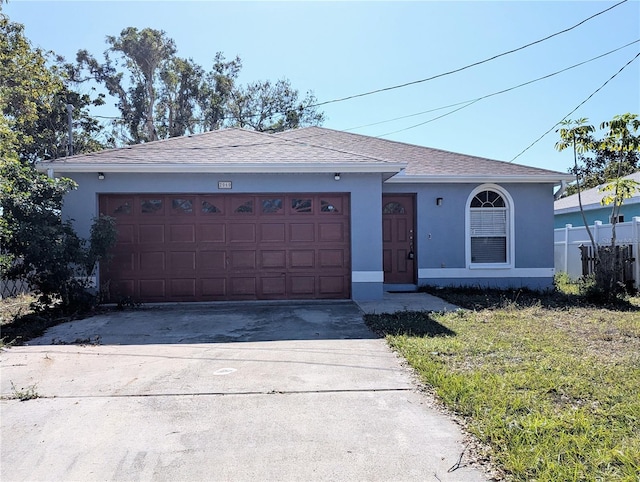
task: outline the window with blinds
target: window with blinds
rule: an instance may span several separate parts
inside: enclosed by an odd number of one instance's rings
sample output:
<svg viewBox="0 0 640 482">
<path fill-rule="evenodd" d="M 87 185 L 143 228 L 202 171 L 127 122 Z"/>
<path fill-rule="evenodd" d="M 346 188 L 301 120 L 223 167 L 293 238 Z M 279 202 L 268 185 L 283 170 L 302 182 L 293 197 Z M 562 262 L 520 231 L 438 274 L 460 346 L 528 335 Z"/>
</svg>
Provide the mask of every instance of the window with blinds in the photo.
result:
<svg viewBox="0 0 640 482">
<path fill-rule="evenodd" d="M 470 213 L 471 263 L 478 264 L 507 263 L 507 252 L 508 214 L 506 205 L 501 195 L 494 191 L 486 190 L 478 193 L 472 200 L 470 206 Z"/>
</svg>

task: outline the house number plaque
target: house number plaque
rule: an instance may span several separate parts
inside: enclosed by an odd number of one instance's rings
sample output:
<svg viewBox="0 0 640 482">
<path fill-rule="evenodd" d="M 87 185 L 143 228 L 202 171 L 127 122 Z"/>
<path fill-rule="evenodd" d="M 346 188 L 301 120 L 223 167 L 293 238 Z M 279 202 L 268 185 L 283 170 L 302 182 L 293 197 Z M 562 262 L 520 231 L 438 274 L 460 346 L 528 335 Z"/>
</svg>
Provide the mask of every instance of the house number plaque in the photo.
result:
<svg viewBox="0 0 640 482">
<path fill-rule="evenodd" d="M 232 181 L 218 181 L 218 189 L 232 189 Z"/>
</svg>

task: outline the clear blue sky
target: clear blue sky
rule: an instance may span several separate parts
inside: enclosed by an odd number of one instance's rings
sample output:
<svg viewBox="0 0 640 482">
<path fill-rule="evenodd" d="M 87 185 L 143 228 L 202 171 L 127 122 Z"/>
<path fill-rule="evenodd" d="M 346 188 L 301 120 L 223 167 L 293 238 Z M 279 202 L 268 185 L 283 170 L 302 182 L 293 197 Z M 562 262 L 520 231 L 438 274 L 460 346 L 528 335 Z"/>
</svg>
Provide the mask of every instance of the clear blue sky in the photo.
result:
<svg viewBox="0 0 640 482">
<path fill-rule="evenodd" d="M 553 34 L 617 3 L 596 1 L 388 2 L 321 2 L 109 1 L 43 1 L 11 0 L 1 8 L 13 21 L 22 23 L 32 44 L 72 59 L 78 49 L 86 49 L 100 58 L 106 47 L 105 36 L 118 35 L 125 26 L 160 28 L 176 41 L 179 56 L 190 57 L 208 69 L 217 50 L 229 58 L 239 55 L 244 65 L 239 81 L 290 79 L 294 87 L 303 92 L 311 89 L 321 102 L 422 79 L 473 63 Z M 475 98 L 527 82 L 640 39 L 640 1 L 631 0 L 560 36 L 499 59 L 435 80 L 322 107 L 327 119 L 323 126 L 341 130 L 410 115 Z M 559 121 L 640 52 L 640 42 L 615 53 L 540 82 L 480 101 L 442 119 L 389 135 L 384 138 L 509 161 Z M 587 117 L 593 125 L 625 112 L 640 113 L 640 58 L 636 60 L 570 117 Z M 572 164 L 571 155 L 554 151 L 557 134 L 553 131 L 514 162 L 565 172 Z M 452 109 L 447 109 L 351 131 L 377 137 L 418 124 Z M 112 101 L 95 115 L 118 115 Z"/>
</svg>

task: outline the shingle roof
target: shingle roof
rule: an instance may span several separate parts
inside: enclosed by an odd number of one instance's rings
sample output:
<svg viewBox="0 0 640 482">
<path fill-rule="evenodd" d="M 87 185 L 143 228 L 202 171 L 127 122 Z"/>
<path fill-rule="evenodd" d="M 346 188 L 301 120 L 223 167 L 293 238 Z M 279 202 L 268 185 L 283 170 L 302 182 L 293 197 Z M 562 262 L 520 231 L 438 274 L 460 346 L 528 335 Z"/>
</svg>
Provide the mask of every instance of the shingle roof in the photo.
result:
<svg viewBox="0 0 640 482">
<path fill-rule="evenodd" d="M 328 147 L 317 146 L 294 142 L 268 134 L 236 128 L 231 128 L 135 145 L 57 159 L 39 163 L 39 169 L 53 168 L 58 171 L 125 170 L 130 171 L 143 167 L 160 171 L 173 168 L 197 170 L 206 168 L 225 169 L 254 167 L 258 172 L 265 172 L 271 167 L 277 168 L 282 172 L 294 166 L 299 169 L 317 170 L 322 167 L 332 170 L 337 168 L 377 172 L 398 172 L 405 165 L 396 161 L 380 159 L 361 154 L 332 149 Z"/>
<path fill-rule="evenodd" d="M 556 182 L 567 178 L 567 174 L 463 154 L 317 127 L 309 127 L 276 134 L 268 134 L 236 128 L 219 130 L 68 157 L 39 163 L 39 170 L 53 169 L 60 172 L 269 172 L 383 172 L 395 176 L 387 182 L 459 182 L 468 179 L 514 180 L 526 182 Z"/>
<path fill-rule="evenodd" d="M 583 207 L 592 209 L 601 207 L 601 201 L 605 194 L 599 190 L 601 186 L 598 186 L 581 192 L 581 196 Z M 560 211 L 569 212 L 579 209 L 578 195 L 576 194 L 562 198 L 554 202 L 554 210 L 556 214 Z M 623 177 L 623 179 L 630 179 L 640 183 L 640 171 Z M 640 193 L 636 192 L 634 196 L 629 200 L 625 201 L 626 203 L 633 202 L 640 202 Z"/>
<path fill-rule="evenodd" d="M 407 166 L 403 173 L 408 176 L 488 176 L 499 177 L 504 176 L 551 177 L 559 180 L 568 178 L 567 174 L 516 164 L 426 147 L 317 127 L 308 127 L 300 129 L 290 130 L 275 135 L 279 137 L 304 142 L 309 145 L 318 145 L 374 157 L 381 159 L 406 162 Z"/>
</svg>

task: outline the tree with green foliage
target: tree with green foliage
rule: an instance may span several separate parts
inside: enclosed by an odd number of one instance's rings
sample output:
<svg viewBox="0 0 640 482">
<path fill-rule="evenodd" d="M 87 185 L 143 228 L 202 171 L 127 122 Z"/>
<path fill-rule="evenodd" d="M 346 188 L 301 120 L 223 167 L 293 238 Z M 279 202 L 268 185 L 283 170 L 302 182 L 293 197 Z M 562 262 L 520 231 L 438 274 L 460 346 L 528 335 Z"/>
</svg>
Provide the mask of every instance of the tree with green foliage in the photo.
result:
<svg viewBox="0 0 640 482">
<path fill-rule="evenodd" d="M 593 134 L 595 127 L 586 123 L 586 118 L 575 121 L 566 120 L 559 131 L 561 139 L 555 146 L 559 151 L 572 146 L 574 157 L 574 167 L 572 171 L 576 177 L 575 190 L 578 196 L 579 205 L 584 224 L 590 239 L 595 258 L 595 287 L 605 299 L 609 301 L 623 293 L 625 288 L 616 281 L 622 269 L 621 260 L 617 253 L 616 240 L 616 227 L 620 208 L 624 202 L 640 190 L 640 183 L 629 179 L 623 179 L 629 166 L 633 165 L 630 160 L 637 159 L 640 149 L 640 121 L 637 114 L 627 114 L 617 115 L 610 121 L 601 122 L 600 129 L 605 131 L 602 139 L 596 139 Z M 609 247 L 597 246 L 585 216 L 580 193 L 584 189 L 581 178 L 585 171 L 578 161 L 590 160 L 593 166 L 606 159 L 610 160 L 608 165 L 601 165 L 598 175 L 608 173 L 610 177 L 605 178 L 600 189 L 604 194 L 600 204 L 612 206 L 611 220 L 612 230 L 611 242 Z"/>
<path fill-rule="evenodd" d="M 612 213 L 611 217 L 612 229 L 611 247 L 615 249 L 616 241 L 616 225 L 618 221 L 619 210 L 625 199 L 631 198 L 640 189 L 640 184 L 630 179 L 622 179 L 629 165 L 629 159 L 633 158 L 637 159 L 640 153 L 640 121 L 637 114 L 626 113 L 621 115 L 617 115 L 610 121 L 603 122 L 600 127 L 607 130 L 604 137 L 595 147 L 595 151 L 604 151 L 615 154 L 615 162 L 608 168 L 615 174 L 606 180 L 607 183 L 601 190 L 607 193 L 602 200 L 602 205 L 612 205 Z"/>
<path fill-rule="evenodd" d="M 115 127 L 124 126 L 126 131 L 122 137 L 127 144 L 132 144 L 235 126 L 268 132 L 275 132 L 307 125 L 317 125 L 323 122 L 325 116 L 314 106 L 316 99 L 310 91 L 302 98 L 288 80 L 253 82 L 245 86 L 237 85 L 237 79 L 243 63 L 238 57 L 228 62 L 220 51 L 215 55 L 212 69 L 207 71 L 191 59 L 177 57 L 175 42 L 163 31 L 147 28 L 140 30 L 130 27 L 123 30 L 118 37 L 108 36 L 107 43 L 111 46 L 104 53 L 104 62 L 99 61 L 84 49 L 78 52 L 76 65 L 69 68 L 73 78 L 79 81 L 94 80 L 105 86 L 108 92 L 118 100 L 117 106 L 122 117 L 114 122 Z"/>
<path fill-rule="evenodd" d="M 93 101 L 86 95 L 73 91 L 61 65 L 62 59 L 53 57 L 52 53 L 33 48 L 25 36 L 23 26 L 10 21 L 6 15 L 0 13 L 0 105 L 2 112 L 0 123 L 0 278 L 25 280 L 40 296 L 39 300 L 42 305 L 49 305 L 54 298 L 58 298 L 64 311 L 73 310 L 92 299 L 86 292 L 88 279 L 99 261 L 104 258 L 115 241 L 115 224 L 108 218 L 96 219 L 91 231 L 91 238 L 88 242 L 77 237 L 70 221 L 62 221 L 61 210 L 64 196 L 77 185 L 69 179 L 51 179 L 37 171 L 33 166 L 35 162 L 67 155 L 68 105 L 74 108 L 74 132 L 76 152 L 86 152 L 103 148 L 95 136 L 100 129 L 98 123 L 87 114 L 89 105 L 100 105 L 101 99 Z"/>
<path fill-rule="evenodd" d="M 603 132 L 601 136 L 597 138 L 592 132 L 588 137 L 588 142 L 593 148 L 578 154 L 578 164 L 570 170 L 575 176 L 576 172 L 581 180 L 581 186 L 583 190 L 600 186 L 612 179 L 624 177 L 640 170 L 640 152 L 636 149 L 619 149 L 608 140 L 612 133 L 610 128 L 617 130 L 622 127 L 626 132 L 624 141 L 627 145 L 638 144 L 640 140 L 640 132 L 633 126 L 638 123 L 637 114 L 626 113 L 622 115 L 617 115 L 610 121 L 601 123 L 600 128 Z M 575 183 L 567 188 L 567 195 L 578 193 Z"/>
<path fill-rule="evenodd" d="M 94 220 L 89 241 L 82 240 L 74 231 L 71 221 L 63 221 L 61 215 L 64 196 L 77 187 L 74 181 L 64 178 L 52 179 L 39 172 L 32 166 L 21 163 L 15 156 L 0 159 L 0 253 L 1 279 L 25 280 L 36 293 L 42 306 L 48 306 L 55 298 L 59 298 L 61 308 L 65 311 L 73 311 L 93 302 L 93 297 L 87 291 L 89 281 L 99 261 L 106 258 L 110 249 L 115 245 L 116 237 L 115 223 L 112 218 L 102 217 Z"/>
<path fill-rule="evenodd" d="M 98 96 L 93 100 L 89 95 L 76 92 L 64 72 L 63 59 L 41 49 L 33 48 L 24 34 L 24 26 L 10 21 L 9 17 L 0 12 L 0 101 L 2 116 L 0 123 L 0 155 L 16 151 L 21 161 L 29 163 L 66 156 L 69 150 L 67 104 L 73 106 L 74 142 L 74 153 L 89 152 L 103 148 L 103 143 L 99 141 L 100 125 L 89 113 L 89 108 L 104 103 L 103 98 Z"/>
<path fill-rule="evenodd" d="M 573 153 L 574 167 L 573 171 L 576 178 L 575 184 L 577 191 L 579 206 L 583 221 L 591 242 L 592 247 L 597 256 L 597 246 L 595 240 L 587 222 L 583 207 L 581 194 L 582 190 L 580 172 L 578 168 L 578 156 L 588 151 L 592 145 L 592 139 L 591 134 L 594 130 L 594 127 L 586 124 L 587 118 L 581 118 L 574 121 L 567 119 L 561 122 L 562 126 L 558 131 L 560 139 L 554 147 L 559 151 L 563 151 L 564 149 L 571 148 Z"/>
<path fill-rule="evenodd" d="M 233 93 L 239 73 L 242 67 L 242 62 L 240 58 L 236 56 L 233 60 L 227 61 L 221 52 L 217 52 L 214 58 L 214 62 L 211 70 L 205 74 L 203 83 L 200 90 L 200 95 L 198 99 L 201 119 L 199 128 L 201 132 L 205 132 L 220 129 L 227 125 L 226 119 L 227 111 L 227 107 Z"/>
<path fill-rule="evenodd" d="M 193 133 L 195 129 L 195 116 L 204 75 L 203 69 L 192 60 L 174 57 L 165 64 L 159 74 L 162 84 L 157 105 L 155 109 L 159 120 L 158 133 L 159 138 L 175 137 L 184 135 L 188 132 Z"/>
<path fill-rule="evenodd" d="M 132 144 L 158 140 L 154 117 L 158 96 L 158 81 L 161 71 L 176 53 L 175 42 L 166 36 L 164 31 L 148 28 L 140 30 L 134 27 L 129 27 L 122 30 L 119 36 L 107 36 L 106 40 L 110 47 L 104 53 L 104 62 L 100 63 L 87 50 L 80 50 L 77 54 L 77 66 L 69 66 L 74 79 L 80 81 L 92 79 L 105 86 L 109 94 L 117 98 L 117 105 L 122 115 L 122 122 L 126 127 Z M 119 70 L 120 66 L 124 67 L 128 76 L 127 84 L 123 80 L 125 72 Z M 82 79 L 81 74 L 85 69 L 90 76 Z M 116 59 L 111 59 L 115 53 Z"/>
<path fill-rule="evenodd" d="M 304 98 L 300 99 L 298 90 L 292 88 L 289 80 L 283 79 L 273 83 L 266 81 L 259 81 L 250 83 L 246 86 L 240 86 L 231 92 L 229 104 L 229 114 L 231 118 L 231 125 L 244 128 L 248 127 L 256 131 L 272 133 L 309 125 L 320 125 L 324 120 L 324 114 L 318 111 L 313 107 L 316 102 L 316 98 L 311 92 L 307 92 Z"/>
</svg>

